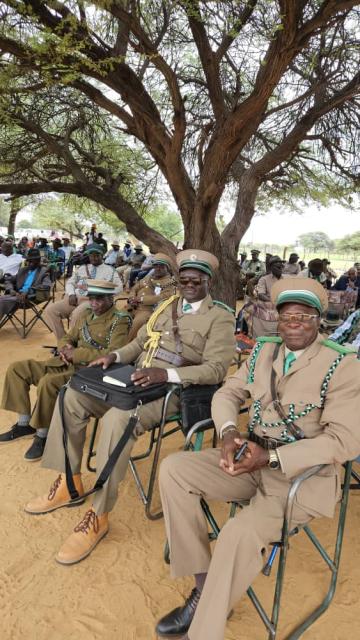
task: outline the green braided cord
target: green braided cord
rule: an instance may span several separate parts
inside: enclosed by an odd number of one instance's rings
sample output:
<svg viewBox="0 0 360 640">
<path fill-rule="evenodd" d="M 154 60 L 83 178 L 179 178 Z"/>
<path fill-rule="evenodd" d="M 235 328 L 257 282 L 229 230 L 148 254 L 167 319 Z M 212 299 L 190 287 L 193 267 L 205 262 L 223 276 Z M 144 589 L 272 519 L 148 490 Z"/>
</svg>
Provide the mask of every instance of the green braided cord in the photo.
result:
<svg viewBox="0 0 360 640">
<path fill-rule="evenodd" d="M 260 351 L 263 347 L 263 343 L 259 341 L 258 340 L 254 348 L 250 357 L 249 366 L 249 371 L 247 381 L 247 383 L 253 383 L 254 381 L 254 376 L 256 361 Z"/>
<path fill-rule="evenodd" d="M 283 341 L 281 337 L 279 336 L 261 336 L 256 339 L 257 342 L 267 343 L 265 342 L 272 343 L 282 343 Z"/>
</svg>

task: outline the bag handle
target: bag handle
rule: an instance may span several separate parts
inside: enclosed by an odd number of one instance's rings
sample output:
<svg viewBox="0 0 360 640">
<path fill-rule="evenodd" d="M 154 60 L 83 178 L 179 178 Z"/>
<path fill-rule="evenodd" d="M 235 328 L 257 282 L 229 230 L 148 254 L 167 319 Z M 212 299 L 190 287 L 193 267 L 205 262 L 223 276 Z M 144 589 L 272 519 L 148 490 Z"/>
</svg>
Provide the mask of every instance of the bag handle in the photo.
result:
<svg viewBox="0 0 360 640">
<path fill-rule="evenodd" d="M 98 477 L 93 488 L 80 496 L 75 487 L 68 452 L 68 436 L 64 416 L 64 399 L 67 387 L 66 385 L 59 390 L 59 409 L 63 432 L 63 440 L 65 460 L 65 467 L 66 483 L 72 501 L 81 500 L 101 489 L 111 474 L 119 457 L 133 433 L 138 421 L 137 413 L 139 406 L 142 404 L 140 400 L 133 414 L 130 417 L 127 425 L 119 441 L 113 450 Z"/>
</svg>

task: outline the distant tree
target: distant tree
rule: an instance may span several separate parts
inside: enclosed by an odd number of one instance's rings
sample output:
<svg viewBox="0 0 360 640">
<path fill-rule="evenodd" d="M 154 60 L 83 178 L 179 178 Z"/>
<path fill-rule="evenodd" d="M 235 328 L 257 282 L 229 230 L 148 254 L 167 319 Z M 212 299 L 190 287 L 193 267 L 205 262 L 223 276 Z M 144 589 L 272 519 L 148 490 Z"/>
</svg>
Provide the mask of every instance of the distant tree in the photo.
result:
<svg viewBox="0 0 360 640">
<path fill-rule="evenodd" d="M 360 231 L 353 234 L 347 235 L 340 239 L 336 243 L 336 247 L 337 251 L 350 252 L 355 255 L 360 253 Z"/>
<path fill-rule="evenodd" d="M 32 220 L 30 219 L 23 219 L 16 224 L 16 229 L 20 231 L 20 230 L 27 229 L 31 229 L 33 226 Z"/>
<path fill-rule="evenodd" d="M 312 232 L 301 234 L 298 238 L 298 243 L 306 249 L 308 250 L 312 250 L 316 252 L 322 250 L 330 251 L 334 248 L 335 244 L 333 240 L 331 240 L 327 234 L 321 231 L 316 232 Z"/>
</svg>

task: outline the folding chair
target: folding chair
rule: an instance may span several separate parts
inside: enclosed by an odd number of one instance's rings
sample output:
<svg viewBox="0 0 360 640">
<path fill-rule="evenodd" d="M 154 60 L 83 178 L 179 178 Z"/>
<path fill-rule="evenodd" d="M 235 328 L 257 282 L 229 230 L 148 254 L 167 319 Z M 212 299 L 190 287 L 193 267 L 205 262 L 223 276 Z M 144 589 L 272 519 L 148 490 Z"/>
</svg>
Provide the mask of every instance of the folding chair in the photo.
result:
<svg viewBox="0 0 360 640">
<path fill-rule="evenodd" d="M 327 610 L 335 594 L 343 540 L 347 510 L 349 491 L 352 486 L 351 481 L 352 476 L 360 480 L 359 476 L 352 471 L 352 460 L 344 465 L 345 471 L 338 520 L 336 537 L 333 556 L 329 555 L 308 524 L 291 530 L 290 526 L 295 499 L 298 491 L 304 481 L 318 473 L 326 465 L 318 465 L 308 469 L 293 480 L 288 493 L 281 539 L 272 543 L 272 550 L 262 572 L 265 576 L 269 576 L 276 557 L 279 551 L 279 560 L 271 615 L 268 615 L 252 587 L 247 590 L 247 594 L 268 631 L 268 640 L 276 640 L 278 628 L 282 592 L 290 537 L 304 531 L 330 570 L 330 580 L 327 593 L 319 605 L 287 636 L 285 640 L 298 640 L 309 627 Z M 189 431 L 184 448 L 189 450 L 192 437 L 214 427 L 211 420 L 206 420 L 198 423 Z M 201 505 L 212 530 L 209 535 L 210 539 L 216 539 L 220 531 L 219 527 L 206 502 L 202 498 Z M 248 501 L 231 503 L 230 517 L 234 516 L 237 508 L 244 508 Z"/>
<path fill-rule="evenodd" d="M 11 323 L 21 338 L 25 339 L 29 334 L 36 323 L 40 320 L 51 333 L 52 330 L 42 316 L 47 306 L 54 298 L 54 289 L 52 288 L 48 290 L 41 290 L 41 295 L 44 299 L 40 299 L 40 289 L 37 290 L 38 300 L 37 302 L 28 298 L 22 303 L 17 303 L 16 307 L 3 316 L 3 317 L 0 321 L 0 330 L 7 322 Z"/>
<path fill-rule="evenodd" d="M 129 463 L 130 468 L 134 478 L 138 492 L 145 508 L 145 514 L 151 520 L 156 520 L 162 517 L 162 511 L 152 512 L 152 505 L 153 495 L 158 467 L 161 448 L 163 439 L 183 429 L 181 414 L 180 412 L 167 417 L 167 409 L 172 396 L 179 393 L 180 385 L 174 384 L 169 386 L 166 396 L 164 397 L 160 422 L 150 430 L 150 441 L 147 450 L 140 454 L 131 457 Z M 91 463 L 92 458 L 96 456 L 95 445 L 96 436 L 98 429 L 99 421 L 97 418 L 94 423 L 89 445 L 89 449 L 87 457 L 87 469 L 92 472 L 97 472 Z M 145 484 L 140 477 L 137 463 L 150 457 L 153 453 L 152 460 L 148 479 Z M 203 434 L 199 433 L 195 441 L 195 445 L 189 445 L 197 450 L 201 450 Z M 214 392 L 218 386 L 214 384 Z M 176 422 L 176 426 L 168 426 Z"/>
</svg>

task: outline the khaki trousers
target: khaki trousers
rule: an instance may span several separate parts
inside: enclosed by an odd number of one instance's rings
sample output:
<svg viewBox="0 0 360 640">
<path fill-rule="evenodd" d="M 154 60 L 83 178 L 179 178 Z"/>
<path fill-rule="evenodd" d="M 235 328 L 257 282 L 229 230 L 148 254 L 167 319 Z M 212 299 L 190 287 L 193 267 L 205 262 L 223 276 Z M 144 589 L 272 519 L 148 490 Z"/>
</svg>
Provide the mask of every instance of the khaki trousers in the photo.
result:
<svg viewBox="0 0 360 640">
<path fill-rule="evenodd" d="M 31 419 L 30 424 L 35 428 L 48 428 L 50 424 L 59 389 L 65 384 L 74 372 L 74 366 L 67 367 L 66 365 L 52 366 L 46 361 L 38 361 L 30 359 L 13 363 L 8 367 L 5 378 L 1 405 L 2 409 L 16 412 L 20 414 L 31 414 L 31 406 L 29 394 L 30 386 L 33 385 L 37 387 L 37 401 Z"/>
<path fill-rule="evenodd" d="M 65 395 L 64 415 L 68 436 L 68 447 L 70 463 L 73 474 L 80 473 L 87 426 L 90 417 L 103 418 L 96 454 L 97 477 L 105 465 L 111 453 L 120 439 L 128 423 L 131 412 L 114 408 L 110 408 L 103 402 L 68 388 Z M 132 437 L 125 446 L 108 480 L 102 489 L 94 494 L 93 505 L 97 515 L 111 511 L 116 503 L 118 492 L 118 486 L 124 477 L 127 469 L 128 463 L 136 437 Z M 63 442 L 63 431 L 59 411 L 59 404 L 57 400 L 55 407 L 41 466 L 61 472 L 65 472 L 65 466 Z M 140 435 L 160 421 L 163 402 L 161 398 L 138 408 L 139 421 L 136 430 L 136 436 Z M 168 408 L 168 415 L 175 413 L 179 405 L 178 397 L 172 396 Z"/>
<path fill-rule="evenodd" d="M 123 282 L 124 288 L 128 288 L 129 284 L 129 280 L 131 271 L 133 267 L 128 265 L 124 265 L 122 266 L 117 268 L 116 270 Z"/>
<path fill-rule="evenodd" d="M 44 318 L 58 340 L 64 336 L 66 332 L 65 332 L 62 319 L 71 318 L 70 323 L 70 328 L 73 327 L 79 314 L 83 312 L 81 305 L 89 302 L 87 296 L 77 296 L 77 308 L 69 304 L 69 296 L 66 294 L 62 300 L 54 303 L 49 304 L 44 312 Z"/>
<path fill-rule="evenodd" d="M 287 493 L 285 482 L 283 496 L 267 495 L 262 483 L 267 474 L 257 472 L 232 478 L 219 468 L 220 452 L 217 448 L 199 452 L 182 452 L 170 455 L 162 462 L 159 480 L 167 534 L 169 542 L 172 576 L 181 576 L 202 573 L 208 573 L 196 613 L 188 633 L 190 640 L 223 640 L 228 613 L 246 591 L 262 568 L 264 551 L 270 542 L 280 539 Z M 200 502 L 201 496 L 206 500 L 232 501 L 242 499 L 251 499 L 250 505 L 241 510 L 234 518 L 230 518 L 221 530 L 211 558 L 208 536 L 208 527 Z M 311 517 L 295 505 L 292 526 L 309 522 Z M 268 473 L 282 473 L 268 469 Z"/>
</svg>

